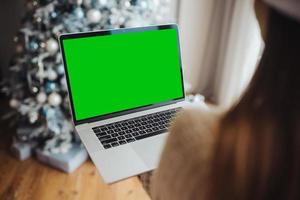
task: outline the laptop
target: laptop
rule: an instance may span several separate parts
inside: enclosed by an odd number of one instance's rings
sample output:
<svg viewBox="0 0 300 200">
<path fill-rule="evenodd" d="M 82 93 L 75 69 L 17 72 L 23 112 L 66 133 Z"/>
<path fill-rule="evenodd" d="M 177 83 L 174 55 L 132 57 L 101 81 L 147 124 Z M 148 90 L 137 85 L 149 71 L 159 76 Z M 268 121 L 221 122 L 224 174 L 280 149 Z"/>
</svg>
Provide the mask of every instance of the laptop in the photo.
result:
<svg viewBox="0 0 300 200">
<path fill-rule="evenodd" d="M 152 170 L 156 168 L 168 133 L 168 128 L 175 115 L 183 107 L 185 97 L 179 45 L 178 28 L 174 23 L 166 25 L 88 32 L 81 33 L 63 34 L 59 36 L 60 46 L 65 69 L 72 117 L 76 130 L 105 183 L 111 183 Z"/>
</svg>

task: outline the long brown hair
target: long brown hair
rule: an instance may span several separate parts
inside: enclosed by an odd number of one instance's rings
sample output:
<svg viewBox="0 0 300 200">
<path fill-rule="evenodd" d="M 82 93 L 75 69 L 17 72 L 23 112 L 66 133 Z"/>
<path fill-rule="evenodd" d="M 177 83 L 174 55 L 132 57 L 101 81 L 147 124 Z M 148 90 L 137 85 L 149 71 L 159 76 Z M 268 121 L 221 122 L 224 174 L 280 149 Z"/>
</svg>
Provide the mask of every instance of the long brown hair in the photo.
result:
<svg viewBox="0 0 300 200">
<path fill-rule="evenodd" d="M 208 200 L 251 200 L 255 200 L 300 199 L 300 23 L 271 9 L 269 16 L 269 22 L 265 50 L 259 66 L 248 88 L 240 101 L 227 112 L 223 117 L 220 122 L 216 136 L 217 136 L 211 170 L 211 177 L 209 185 Z"/>
</svg>

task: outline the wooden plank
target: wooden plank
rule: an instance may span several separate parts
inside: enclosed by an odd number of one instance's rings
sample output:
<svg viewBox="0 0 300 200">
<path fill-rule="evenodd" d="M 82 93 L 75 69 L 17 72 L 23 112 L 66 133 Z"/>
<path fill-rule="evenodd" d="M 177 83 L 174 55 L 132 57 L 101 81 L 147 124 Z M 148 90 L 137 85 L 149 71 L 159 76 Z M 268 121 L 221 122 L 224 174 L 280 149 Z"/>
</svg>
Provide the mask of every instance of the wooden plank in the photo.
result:
<svg viewBox="0 0 300 200">
<path fill-rule="evenodd" d="M 137 177 L 130 178 L 111 185 L 106 185 L 99 175 L 95 167 L 91 161 L 87 162 L 73 173 L 71 174 L 66 174 L 57 170 L 53 169 L 38 162 L 34 159 L 30 159 L 22 162 L 17 160 L 12 157 L 4 150 L 0 150 L 0 199 L 12 199 L 25 200 L 29 199 L 34 200 L 73 199 L 71 200 L 87 199 L 91 200 L 95 199 L 104 199 L 115 200 L 119 199 L 126 200 L 144 200 L 150 200 Z"/>
<path fill-rule="evenodd" d="M 130 178 L 111 185 L 106 185 L 101 178 L 91 160 L 87 162 L 71 174 L 67 174 L 42 164 L 33 158 L 24 161 L 20 161 L 11 156 L 9 150 L 12 135 L 15 130 L 11 130 L 7 127 L 7 123 L 0 120 L 0 200 L 52 200 L 56 199 L 73 200 L 79 200 L 83 199 L 92 200 L 150 200 L 150 199 L 137 177 Z M 0 108 L 0 115 L 6 111 L 7 105 L 7 100 L 0 99 L 0 103 L 3 107 Z"/>
</svg>

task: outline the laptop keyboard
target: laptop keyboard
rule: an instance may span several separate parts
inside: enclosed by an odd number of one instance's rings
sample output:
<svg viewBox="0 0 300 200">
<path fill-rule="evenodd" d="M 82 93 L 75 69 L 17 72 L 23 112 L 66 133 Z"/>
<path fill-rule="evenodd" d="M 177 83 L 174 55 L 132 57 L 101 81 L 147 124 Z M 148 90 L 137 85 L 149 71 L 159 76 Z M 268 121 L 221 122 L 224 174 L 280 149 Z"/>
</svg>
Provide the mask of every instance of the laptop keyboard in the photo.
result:
<svg viewBox="0 0 300 200">
<path fill-rule="evenodd" d="M 181 108 L 175 108 L 177 109 L 172 109 L 135 118 L 118 122 L 97 127 L 94 127 L 93 130 L 96 135 L 104 147 L 106 149 L 117 146 L 122 145 L 153 136 L 164 133 L 167 131 L 170 121 Z"/>
</svg>

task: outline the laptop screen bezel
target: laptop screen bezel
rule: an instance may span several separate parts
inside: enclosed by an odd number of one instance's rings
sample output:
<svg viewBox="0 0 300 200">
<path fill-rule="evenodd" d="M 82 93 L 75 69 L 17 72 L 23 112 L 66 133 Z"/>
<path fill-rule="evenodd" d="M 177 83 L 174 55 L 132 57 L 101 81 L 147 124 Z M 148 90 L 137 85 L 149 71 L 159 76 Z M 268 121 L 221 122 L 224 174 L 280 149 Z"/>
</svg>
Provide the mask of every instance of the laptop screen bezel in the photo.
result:
<svg viewBox="0 0 300 200">
<path fill-rule="evenodd" d="M 109 30 L 96 31 L 79 33 L 73 33 L 63 34 L 59 35 L 59 40 L 63 63 L 66 77 L 68 92 L 73 123 L 77 125 L 85 123 L 91 123 L 97 121 L 133 113 L 155 108 L 172 104 L 183 101 L 185 98 L 185 93 L 183 75 L 181 55 L 178 26 L 175 24 L 165 24 L 167 25 L 149 26 L 145 27 L 125 28 Z M 181 81 L 182 91 L 183 96 L 178 98 L 159 103 L 146 105 L 138 107 L 120 111 L 114 112 L 109 114 L 101 115 L 79 120 L 76 119 L 76 115 L 72 95 L 72 91 L 70 86 L 70 82 L 68 73 L 66 59 L 64 50 L 64 46 L 63 40 L 68 39 L 83 38 L 85 37 L 102 36 L 120 34 L 125 34 L 129 32 L 142 32 L 154 30 L 163 30 L 165 29 L 175 29 L 177 32 L 178 51 L 181 77 Z"/>
</svg>

